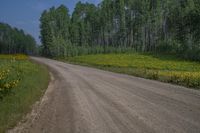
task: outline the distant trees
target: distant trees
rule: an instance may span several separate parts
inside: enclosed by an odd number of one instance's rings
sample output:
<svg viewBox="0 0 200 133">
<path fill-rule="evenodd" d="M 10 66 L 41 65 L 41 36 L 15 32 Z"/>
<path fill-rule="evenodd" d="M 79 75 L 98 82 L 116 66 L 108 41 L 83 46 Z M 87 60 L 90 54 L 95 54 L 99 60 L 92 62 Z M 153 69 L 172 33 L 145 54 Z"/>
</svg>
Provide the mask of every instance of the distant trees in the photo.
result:
<svg viewBox="0 0 200 133">
<path fill-rule="evenodd" d="M 44 11 L 41 17 L 41 37 L 43 45 L 43 54 L 47 56 L 70 56 L 84 54 L 108 52 L 121 52 L 129 50 L 144 52 L 156 52 L 175 53 L 185 58 L 196 60 L 200 60 L 200 4 L 199 0 L 103 0 L 97 7 L 93 4 L 78 2 L 71 16 L 69 14 L 67 8 L 63 5 L 57 8 L 52 8 L 46 11 Z"/>
<path fill-rule="evenodd" d="M 25 34 L 23 30 L 20 30 L 16 28 L 13 28 L 7 24 L 1 23 L 0 24 L 0 54 L 14 54 L 19 53 L 30 54 L 34 54 L 34 53 L 36 49 L 36 43 L 34 39 L 31 35 L 27 34 Z"/>
</svg>

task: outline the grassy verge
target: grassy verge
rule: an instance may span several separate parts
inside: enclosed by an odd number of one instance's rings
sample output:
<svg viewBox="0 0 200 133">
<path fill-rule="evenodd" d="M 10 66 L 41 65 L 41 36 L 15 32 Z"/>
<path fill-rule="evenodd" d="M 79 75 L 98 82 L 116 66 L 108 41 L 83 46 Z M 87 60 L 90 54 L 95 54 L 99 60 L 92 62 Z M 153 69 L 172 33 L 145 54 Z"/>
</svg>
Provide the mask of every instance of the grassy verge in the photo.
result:
<svg viewBox="0 0 200 133">
<path fill-rule="evenodd" d="M 24 115 L 30 111 L 33 104 L 41 97 L 48 85 L 49 77 L 48 71 L 47 71 L 46 67 L 33 63 L 26 56 L 22 55 L 0 55 L 0 132 L 4 132 L 8 129 L 14 127 L 17 123 Z"/>
<path fill-rule="evenodd" d="M 91 55 L 72 57 L 66 59 L 62 59 L 63 61 L 67 61 L 73 63 L 90 66 L 98 68 L 115 72 L 123 73 L 140 77 L 157 80 L 176 84 L 198 89 L 200 88 L 200 63 L 198 62 L 185 61 L 174 56 L 166 55 L 143 54 L 137 53 L 133 53 L 131 54 L 105 54 Z"/>
</svg>

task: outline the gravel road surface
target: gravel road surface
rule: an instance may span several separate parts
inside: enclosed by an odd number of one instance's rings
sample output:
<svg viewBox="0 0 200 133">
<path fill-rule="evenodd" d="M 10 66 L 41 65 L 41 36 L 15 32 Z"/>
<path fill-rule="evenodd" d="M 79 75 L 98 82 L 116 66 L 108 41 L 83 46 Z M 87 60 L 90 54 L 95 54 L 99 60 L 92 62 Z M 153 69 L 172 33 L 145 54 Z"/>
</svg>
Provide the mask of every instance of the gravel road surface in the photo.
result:
<svg viewBox="0 0 200 133">
<path fill-rule="evenodd" d="M 40 63 L 45 64 L 48 66 L 53 78 L 37 110 L 32 117 L 19 128 L 19 127 L 11 131 L 12 132 L 51 133 L 200 133 L 200 91 L 189 89 L 183 87 L 135 77 L 121 74 L 114 73 L 86 67 L 64 63 L 58 61 L 42 58 L 31 57 L 32 59 Z"/>
</svg>

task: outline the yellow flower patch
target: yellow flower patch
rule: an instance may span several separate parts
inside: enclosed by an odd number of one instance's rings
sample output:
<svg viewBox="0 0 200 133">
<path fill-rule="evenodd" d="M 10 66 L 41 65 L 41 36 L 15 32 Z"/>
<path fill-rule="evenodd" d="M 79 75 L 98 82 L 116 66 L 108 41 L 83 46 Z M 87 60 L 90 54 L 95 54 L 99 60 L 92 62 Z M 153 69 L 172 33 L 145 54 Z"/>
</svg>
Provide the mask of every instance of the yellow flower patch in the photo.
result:
<svg viewBox="0 0 200 133">
<path fill-rule="evenodd" d="M 22 68 L 21 68 L 16 64 L 19 63 L 15 61 L 19 61 L 26 60 L 29 58 L 26 55 L 18 54 L 14 55 L 0 55 L 0 87 L 0 99 L 1 99 L 6 95 L 7 95 L 11 92 L 13 88 L 17 87 L 21 78 L 21 71 L 19 71 L 24 69 Z"/>
</svg>

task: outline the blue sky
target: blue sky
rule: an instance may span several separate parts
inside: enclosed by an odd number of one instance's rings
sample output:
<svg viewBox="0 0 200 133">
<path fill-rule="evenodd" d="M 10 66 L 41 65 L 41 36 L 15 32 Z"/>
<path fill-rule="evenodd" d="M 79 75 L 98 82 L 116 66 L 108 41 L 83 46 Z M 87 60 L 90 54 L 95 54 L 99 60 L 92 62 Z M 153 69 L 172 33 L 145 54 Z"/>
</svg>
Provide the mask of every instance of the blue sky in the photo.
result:
<svg viewBox="0 0 200 133">
<path fill-rule="evenodd" d="M 9 24 L 14 27 L 16 27 L 22 29 L 27 33 L 31 34 L 36 40 L 39 44 L 40 42 L 39 37 L 40 33 L 39 24 L 39 20 L 40 16 L 43 11 L 43 10 L 48 9 L 53 6 L 57 6 L 56 7 L 62 4 L 66 5 L 69 9 L 71 13 L 72 12 L 76 3 L 79 1 L 92 3 L 96 4 L 100 3 L 101 0 L 0 0 L 0 22 L 8 23 Z"/>
</svg>

